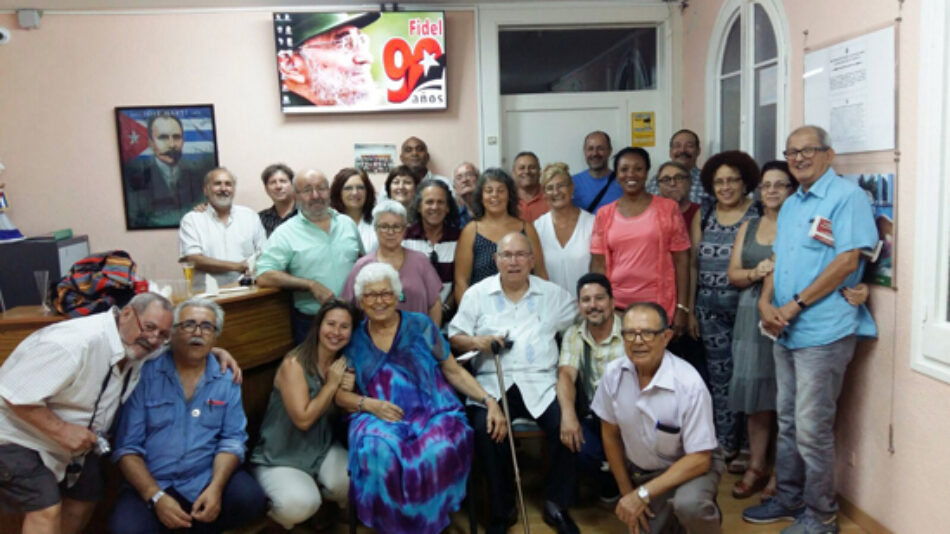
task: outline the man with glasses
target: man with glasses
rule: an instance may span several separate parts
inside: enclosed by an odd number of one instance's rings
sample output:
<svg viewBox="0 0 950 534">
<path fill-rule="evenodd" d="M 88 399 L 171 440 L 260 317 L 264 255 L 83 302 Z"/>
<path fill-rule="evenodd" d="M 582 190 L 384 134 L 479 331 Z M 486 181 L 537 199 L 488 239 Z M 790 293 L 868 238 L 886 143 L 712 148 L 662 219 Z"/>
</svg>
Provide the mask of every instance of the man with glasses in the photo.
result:
<svg viewBox="0 0 950 534">
<path fill-rule="evenodd" d="M 379 11 L 355 14 L 337 13 L 319 13 L 294 16 L 292 23 L 278 28 L 287 34 L 279 37 L 279 44 L 285 40 L 289 47 L 279 45 L 278 64 L 282 87 L 285 91 L 283 106 L 297 106 L 311 104 L 317 106 L 353 106 L 370 105 L 382 99 L 382 93 L 373 80 L 371 69 L 373 58 L 370 53 L 369 38 L 360 30 L 380 18 Z"/>
<path fill-rule="evenodd" d="M 697 161 L 701 151 L 700 139 L 696 133 L 688 129 L 682 129 L 673 134 L 670 140 L 669 156 L 671 160 L 677 162 L 689 170 L 690 178 L 688 199 L 701 205 L 714 202 L 714 198 L 706 192 L 700 179 L 700 170 L 697 166 Z M 659 189 L 656 177 L 647 180 L 646 191 L 655 195 L 659 194 Z"/>
<path fill-rule="evenodd" d="M 143 365 L 140 383 L 123 407 L 118 422 L 113 458 L 129 484 L 120 493 L 110 520 L 110 531 L 127 533 L 194 528 L 201 531 L 220 532 L 247 524 L 263 515 L 267 499 L 255 479 L 239 467 L 244 458 L 247 435 L 240 386 L 233 382 L 231 373 L 221 371 L 210 351 L 223 326 L 224 312 L 218 304 L 208 299 L 192 298 L 176 306 L 170 347 L 159 356 Z"/>
<path fill-rule="evenodd" d="M 453 176 L 453 188 L 454 196 L 459 208 L 459 218 L 460 222 L 459 229 L 464 228 L 466 224 L 472 220 L 471 209 L 475 187 L 479 176 L 479 172 L 476 166 L 469 162 L 463 162 L 456 167 Z"/>
<path fill-rule="evenodd" d="M 621 334 L 626 356 L 608 363 L 594 397 L 591 408 L 601 419 L 604 452 L 622 496 L 616 507 L 615 513 L 633 531 L 669 532 L 675 524 L 689 534 L 719 534 L 721 516 L 716 500 L 719 481 L 725 466 L 719 452 L 713 421 L 712 400 L 703 380 L 690 364 L 665 349 L 673 336 L 665 309 L 654 303 L 632 303 L 623 314 Z"/>
<path fill-rule="evenodd" d="M 347 277 L 355 262 L 363 253 L 363 247 L 357 226 L 349 216 L 342 215 L 330 207 L 330 187 L 326 176 L 320 171 L 309 169 L 297 172 L 293 180 L 299 212 L 277 228 L 266 242 L 257 264 L 257 284 L 261 287 L 274 287 L 293 291 L 294 307 L 292 314 L 293 335 L 297 345 L 303 341 L 314 317 L 321 305 L 327 298 L 340 295 Z"/>
<path fill-rule="evenodd" d="M 609 166 L 609 159 L 612 152 L 612 147 L 609 135 L 602 131 L 595 131 L 590 133 L 584 138 L 583 151 L 588 168 L 572 177 L 574 184 L 574 191 L 572 202 L 575 206 L 591 213 L 596 213 L 599 208 L 616 200 L 623 194 L 619 182 L 611 178 L 611 172 Z"/>
<path fill-rule="evenodd" d="M 574 499 L 576 476 L 576 455 L 560 441 L 561 414 L 556 394 L 558 356 L 555 335 L 570 325 L 574 318 L 576 310 L 571 294 L 556 284 L 531 275 L 535 260 L 528 240 L 522 233 L 509 233 L 499 240 L 495 260 L 499 274 L 487 278 L 469 288 L 464 294 L 457 312 L 448 329 L 452 349 L 460 353 L 475 350 L 479 352 L 473 363 L 473 374 L 481 386 L 495 399 L 506 393 L 512 419 L 527 418 L 534 420 L 545 432 L 550 460 L 547 474 L 543 520 L 560 534 L 577 534 L 579 530 L 567 511 Z M 487 533 L 503 533 L 518 519 L 514 505 L 513 480 L 508 443 L 491 441 L 486 422 L 487 410 L 484 404 L 469 401 L 469 418 L 475 431 L 476 451 L 483 464 L 489 484 L 491 522 Z M 511 346 L 500 356 L 506 392 L 500 392 L 492 351 L 493 341 L 502 347 Z"/>
<path fill-rule="evenodd" d="M 98 456 L 107 452 L 99 443 L 99 437 L 109 430 L 122 399 L 136 387 L 143 361 L 169 338 L 172 321 L 172 308 L 169 301 L 153 292 L 136 295 L 123 309 L 55 323 L 31 334 L 11 354 L 0 368 L 0 478 L 0 509 L 24 513 L 23 534 L 54 533 L 74 534 L 81 531 L 90 518 L 96 503 L 104 494 L 105 483 Z"/>
<path fill-rule="evenodd" d="M 860 251 L 874 247 L 878 239 L 872 208 L 865 192 L 853 183 L 839 178 L 831 165 L 835 154 L 827 131 L 815 126 L 802 126 L 789 135 L 784 153 L 792 175 L 800 186 L 783 204 L 776 223 L 777 233 L 773 246 L 775 269 L 764 278 L 759 307 L 763 328 L 778 339 L 773 346 L 776 370 L 778 435 L 775 465 L 777 497 L 743 511 L 745 521 L 759 523 L 796 519 L 794 524 L 782 531 L 787 534 L 837 533 L 834 473 L 835 469 L 834 426 L 837 403 L 847 365 L 853 356 L 857 337 L 876 337 L 876 327 L 865 305 L 852 306 L 840 291 L 861 281 L 865 265 Z M 827 226 L 834 240 L 829 244 L 809 236 L 813 224 Z"/>
</svg>

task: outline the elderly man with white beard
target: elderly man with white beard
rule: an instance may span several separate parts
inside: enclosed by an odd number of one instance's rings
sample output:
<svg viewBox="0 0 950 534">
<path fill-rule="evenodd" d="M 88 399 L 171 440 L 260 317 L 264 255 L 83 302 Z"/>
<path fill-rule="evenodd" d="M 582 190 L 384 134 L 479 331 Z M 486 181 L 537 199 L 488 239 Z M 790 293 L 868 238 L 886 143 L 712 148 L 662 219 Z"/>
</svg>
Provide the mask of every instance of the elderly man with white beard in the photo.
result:
<svg viewBox="0 0 950 534">
<path fill-rule="evenodd" d="M 266 233 L 257 213 L 249 207 L 233 205 L 236 179 L 224 166 L 210 170 L 204 177 L 204 193 L 210 209 L 189 212 L 181 219 L 179 231 L 179 256 L 181 260 L 193 263 L 196 271 L 213 277 L 220 286 L 236 282 L 242 274 L 249 274 L 248 260 L 259 253 L 266 238 Z M 194 279 L 194 289 L 201 290 L 205 287 L 205 276 L 199 276 Z"/>
</svg>

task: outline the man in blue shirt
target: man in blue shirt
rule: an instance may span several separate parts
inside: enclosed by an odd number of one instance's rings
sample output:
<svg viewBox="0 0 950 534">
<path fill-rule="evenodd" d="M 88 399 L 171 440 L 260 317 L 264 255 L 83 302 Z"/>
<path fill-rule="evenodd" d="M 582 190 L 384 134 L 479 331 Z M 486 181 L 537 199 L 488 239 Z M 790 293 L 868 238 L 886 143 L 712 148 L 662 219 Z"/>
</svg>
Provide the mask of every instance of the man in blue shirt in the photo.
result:
<svg viewBox="0 0 950 534">
<path fill-rule="evenodd" d="M 844 373 L 853 355 L 857 336 L 876 337 L 876 327 L 865 305 L 852 306 L 840 290 L 860 282 L 866 263 L 859 252 L 875 246 L 878 236 L 868 196 L 856 185 L 840 178 L 830 166 L 835 154 L 826 131 L 814 126 L 802 126 L 789 135 L 784 153 L 793 176 L 799 181 L 800 188 L 784 202 L 777 221 L 777 233 L 773 248 L 775 263 L 774 272 L 765 278 L 759 305 L 763 327 L 778 339 L 774 346 L 777 386 L 778 437 L 776 461 L 777 497 L 743 511 L 743 519 L 757 524 L 795 518 L 795 523 L 782 532 L 788 534 L 837 533 L 834 475 L 835 467 L 833 426 Z M 829 220 L 834 243 L 827 244 L 808 235 L 813 223 Z"/>
<path fill-rule="evenodd" d="M 583 148 L 588 169 L 572 176 L 574 184 L 574 193 L 571 202 L 578 208 L 594 213 L 602 206 L 617 200 L 622 194 L 622 190 L 617 182 L 611 178 L 611 172 L 609 166 L 609 159 L 612 152 L 610 137 L 605 131 L 594 131 L 585 136 Z"/>
<path fill-rule="evenodd" d="M 233 382 L 231 372 L 223 373 L 209 351 L 223 326 L 224 311 L 211 300 L 193 298 L 176 306 L 170 349 L 143 367 L 139 385 L 123 407 L 118 424 L 113 458 L 131 487 L 124 488 L 117 501 L 110 523 L 110 531 L 120 533 L 155 533 L 169 529 L 186 529 L 193 532 L 218 532 L 238 527 L 259 518 L 265 510 L 266 497 L 255 479 L 239 467 L 245 456 L 246 420 L 242 405 L 240 386 Z"/>
</svg>

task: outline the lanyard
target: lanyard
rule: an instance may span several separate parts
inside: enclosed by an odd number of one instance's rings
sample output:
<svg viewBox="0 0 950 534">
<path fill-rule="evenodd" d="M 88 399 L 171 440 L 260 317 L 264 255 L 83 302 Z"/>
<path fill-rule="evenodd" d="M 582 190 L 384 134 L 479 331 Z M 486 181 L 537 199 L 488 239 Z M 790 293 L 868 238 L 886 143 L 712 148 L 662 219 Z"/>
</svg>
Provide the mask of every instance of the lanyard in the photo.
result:
<svg viewBox="0 0 950 534">
<path fill-rule="evenodd" d="M 98 407 L 105 390 L 109 384 L 113 370 L 114 365 L 110 365 L 107 373 L 102 383 L 94 404 L 92 415 L 87 426 L 87 429 L 92 430 L 93 425 L 98 411 Z M 121 400 L 125 393 L 130 381 L 131 375 L 131 370 L 126 374 L 119 398 L 121 404 Z"/>
</svg>

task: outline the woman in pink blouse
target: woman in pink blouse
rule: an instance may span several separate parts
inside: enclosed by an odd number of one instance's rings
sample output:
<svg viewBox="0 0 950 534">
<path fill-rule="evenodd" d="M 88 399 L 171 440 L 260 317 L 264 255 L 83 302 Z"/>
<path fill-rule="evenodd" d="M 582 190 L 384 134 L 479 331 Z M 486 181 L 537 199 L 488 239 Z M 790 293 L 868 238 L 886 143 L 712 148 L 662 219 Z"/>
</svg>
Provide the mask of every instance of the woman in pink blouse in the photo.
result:
<svg viewBox="0 0 950 534">
<path fill-rule="evenodd" d="M 644 190 L 650 166 L 649 154 L 643 149 L 628 147 L 618 152 L 614 158 L 613 179 L 617 180 L 624 193 L 618 200 L 601 208 L 596 215 L 591 244 L 591 271 L 605 274 L 612 284 L 616 307 L 623 309 L 633 302 L 644 301 L 655 302 L 662 306 L 673 320 L 674 331 L 678 334 L 684 333 L 687 325 L 688 311 L 689 259 L 690 239 L 677 204 L 672 200 L 652 195 Z"/>
</svg>

